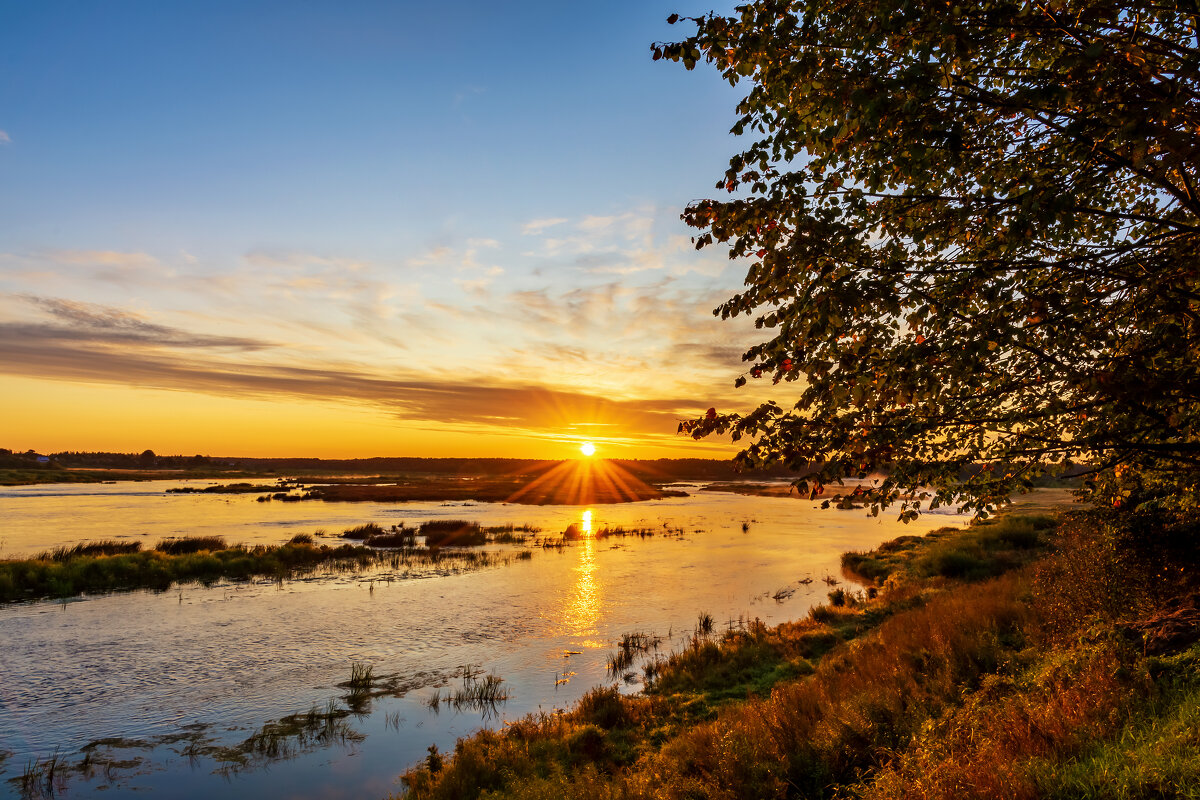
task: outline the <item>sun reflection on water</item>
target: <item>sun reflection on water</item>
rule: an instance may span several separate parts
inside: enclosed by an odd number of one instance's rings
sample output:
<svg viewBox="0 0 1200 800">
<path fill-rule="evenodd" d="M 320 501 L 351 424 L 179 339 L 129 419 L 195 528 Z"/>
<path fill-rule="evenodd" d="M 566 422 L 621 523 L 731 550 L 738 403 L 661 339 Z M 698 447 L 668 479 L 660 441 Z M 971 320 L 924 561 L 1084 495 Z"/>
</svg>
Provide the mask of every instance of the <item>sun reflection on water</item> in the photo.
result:
<svg viewBox="0 0 1200 800">
<path fill-rule="evenodd" d="M 596 575 L 595 540 L 593 533 L 593 511 L 587 508 L 581 515 L 580 528 L 581 534 L 578 563 L 574 568 L 577 576 L 572 595 L 564 610 L 564 623 L 568 634 L 576 638 L 580 645 L 591 647 L 604 647 L 606 643 L 594 639 L 597 632 L 596 623 L 600 616 L 602 607 L 601 584 Z"/>
</svg>

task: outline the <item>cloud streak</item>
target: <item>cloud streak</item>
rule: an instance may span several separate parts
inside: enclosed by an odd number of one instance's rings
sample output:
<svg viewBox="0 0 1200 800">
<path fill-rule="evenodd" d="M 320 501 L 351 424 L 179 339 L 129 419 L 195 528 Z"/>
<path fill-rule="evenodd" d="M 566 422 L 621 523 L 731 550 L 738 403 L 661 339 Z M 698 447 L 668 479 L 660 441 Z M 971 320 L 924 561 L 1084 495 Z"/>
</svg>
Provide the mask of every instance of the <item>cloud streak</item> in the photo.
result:
<svg viewBox="0 0 1200 800">
<path fill-rule="evenodd" d="M 45 312 L 54 321 L 0 321 L 0 341 L 6 348 L 39 343 L 70 342 L 116 345 L 146 345 L 185 348 L 212 348 L 246 350 L 256 350 L 272 347 L 270 343 L 252 338 L 204 335 L 149 322 L 137 315 L 109 307 L 51 298 L 25 296 L 21 299 Z"/>
<path fill-rule="evenodd" d="M 559 217 L 551 218 L 535 219 L 525 223 L 521 227 L 521 231 L 522 235 L 539 235 L 548 228 L 560 225 L 568 222 L 568 218 Z"/>
<path fill-rule="evenodd" d="M 178 354 L 108 347 L 94 341 L 3 336 L 4 346 L 0 351 L 0 372 L 34 378 L 129 385 L 146 388 L 199 392 L 224 396 L 262 396 L 285 399 L 370 403 L 403 419 L 451 425 L 476 425 L 561 433 L 604 425 L 629 434 L 663 434 L 673 432 L 678 420 L 696 413 L 690 401 L 666 398 L 649 401 L 616 401 L 580 392 L 561 391 L 533 385 L 412 376 L 385 378 L 336 367 L 303 367 L 273 364 L 236 364 L 205 357 L 181 358 Z"/>
</svg>

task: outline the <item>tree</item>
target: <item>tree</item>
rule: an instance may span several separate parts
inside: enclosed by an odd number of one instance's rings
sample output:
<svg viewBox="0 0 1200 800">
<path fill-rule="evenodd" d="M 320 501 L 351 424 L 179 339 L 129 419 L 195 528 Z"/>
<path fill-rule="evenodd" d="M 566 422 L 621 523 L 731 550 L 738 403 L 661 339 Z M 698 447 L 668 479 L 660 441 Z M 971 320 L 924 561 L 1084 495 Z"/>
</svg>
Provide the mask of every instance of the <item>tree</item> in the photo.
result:
<svg viewBox="0 0 1200 800">
<path fill-rule="evenodd" d="M 873 507 L 903 497 L 902 518 L 951 501 L 980 512 L 1070 459 L 1086 463 L 1095 474 L 1094 494 L 1125 505 L 1196 501 L 1200 471 L 1200 237 L 1200 31 L 1194 3 L 955 0 L 759 0 L 737 8 L 737 15 L 690 18 L 697 32 L 681 42 L 654 44 L 653 58 L 714 65 L 732 85 L 749 84 L 732 132 L 750 138 L 716 186 L 732 196 L 693 202 L 683 214 L 699 248 L 725 243 L 731 258 L 751 258 L 745 289 L 715 311 L 723 317 L 750 314 L 770 338 L 746 352 L 747 377 L 799 382 L 795 407 L 766 403 L 747 415 L 714 413 L 681 426 L 695 437 L 724 432 L 749 441 L 738 460 L 750 467 L 780 461 L 811 472 L 812 487 L 881 470 L 888 476 L 860 498 Z"/>
</svg>

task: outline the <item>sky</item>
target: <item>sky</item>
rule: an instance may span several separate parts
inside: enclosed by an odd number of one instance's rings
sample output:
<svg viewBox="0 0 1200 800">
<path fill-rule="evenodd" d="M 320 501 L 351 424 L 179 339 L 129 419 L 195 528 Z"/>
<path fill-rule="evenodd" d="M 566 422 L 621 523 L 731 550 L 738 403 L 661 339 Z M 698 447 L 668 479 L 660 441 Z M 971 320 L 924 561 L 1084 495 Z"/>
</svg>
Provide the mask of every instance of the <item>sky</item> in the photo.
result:
<svg viewBox="0 0 1200 800">
<path fill-rule="evenodd" d="M 725 441 L 694 442 L 675 433 L 679 421 L 716 408 L 747 408 L 755 398 L 733 388 L 743 350 L 758 340 L 750 320 L 720 321 L 711 311 L 740 288 L 746 268 L 715 247 L 697 253 L 679 216 L 687 202 L 711 195 L 739 141 L 728 133 L 740 94 L 713 70 L 650 60 L 650 43 L 683 38 L 691 26 L 665 24 L 667 15 L 707 13 L 686 1 L 622 0 L 600 4 L 532 2 L 111 2 L 0 2 L 0 446 L 16 449 L 319 457 L 452 456 L 570 457 L 585 440 L 610 457 L 726 457 L 737 450 Z"/>
</svg>

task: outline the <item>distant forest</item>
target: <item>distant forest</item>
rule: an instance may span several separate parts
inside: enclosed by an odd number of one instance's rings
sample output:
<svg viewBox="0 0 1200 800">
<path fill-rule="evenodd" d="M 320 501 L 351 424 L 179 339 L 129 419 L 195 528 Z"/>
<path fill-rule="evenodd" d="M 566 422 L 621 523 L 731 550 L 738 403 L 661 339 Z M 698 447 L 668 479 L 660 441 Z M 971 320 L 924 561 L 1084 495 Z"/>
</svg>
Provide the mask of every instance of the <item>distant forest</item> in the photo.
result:
<svg viewBox="0 0 1200 800">
<path fill-rule="evenodd" d="M 555 461 L 542 459 L 485 458 L 416 458 L 412 457 L 347 459 L 230 457 L 199 455 L 159 455 L 150 450 L 134 453 L 64 451 L 59 453 L 17 452 L 0 448 L 0 468 L 69 468 L 168 470 L 235 470 L 254 473 L 287 475 L 292 473 L 377 475 L 384 474 L 467 476 L 511 475 L 539 469 Z M 609 460 L 642 480 L 659 483 L 671 480 L 732 480 L 752 476 L 756 478 L 794 477 L 794 473 L 781 466 L 747 473 L 738 471 L 731 460 L 687 458 L 683 459 L 613 459 Z M 38 463 L 39 456 L 50 460 Z"/>
</svg>

